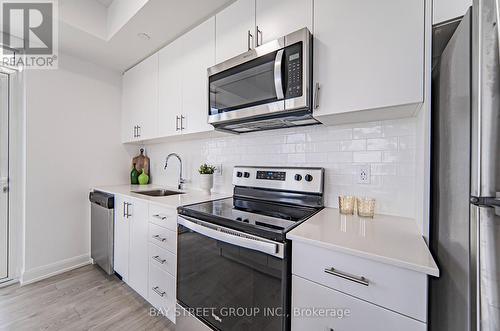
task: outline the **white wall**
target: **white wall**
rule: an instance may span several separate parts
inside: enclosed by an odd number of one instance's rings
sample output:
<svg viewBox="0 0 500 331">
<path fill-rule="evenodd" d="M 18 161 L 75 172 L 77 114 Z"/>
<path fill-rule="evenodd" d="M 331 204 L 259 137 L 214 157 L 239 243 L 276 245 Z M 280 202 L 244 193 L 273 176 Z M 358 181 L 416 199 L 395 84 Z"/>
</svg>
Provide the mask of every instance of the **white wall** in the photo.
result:
<svg viewBox="0 0 500 331">
<path fill-rule="evenodd" d="M 116 73 L 60 53 L 59 70 L 32 70 L 26 72 L 27 146 L 26 212 L 25 237 L 25 269 L 21 280 L 25 282 L 89 261 L 89 209 L 88 196 L 89 188 L 96 185 L 123 183 L 127 180 L 129 158 L 120 142 L 120 112 L 121 76 Z"/>
<path fill-rule="evenodd" d="M 472 0 L 433 0 L 433 24 L 439 23 L 448 20 L 453 19 L 457 17 L 463 16 L 467 11 L 470 6 L 472 6 Z"/>
<path fill-rule="evenodd" d="M 172 152 L 179 153 L 183 159 L 186 177 L 191 180 L 190 186 L 196 187 L 198 182 L 197 168 L 202 163 L 222 164 L 223 170 L 222 176 L 215 176 L 215 190 L 221 192 L 232 192 L 231 177 L 233 165 L 317 166 L 326 168 L 326 205 L 333 207 L 337 207 L 339 194 L 354 194 L 360 196 L 369 196 L 377 199 L 377 212 L 402 216 L 416 217 L 416 185 L 415 181 L 416 165 L 415 148 L 416 118 L 407 119 L 329 127 L 321 125 L 252 133 L 238 136 L 230 135 L 220 138 L 202 139 L 171 143 L 158 144 L 146 146 L 147 152 L 151 159 L 153 183 L 161 185 L 176 185 L 178 176 L 177 161 L 172 159 L 168 169 L 163 171 L 165 157 Z M 368 164 L 371 169 L 371 184 L 358 184 L 356 176 L 359 166 Z M 137 148 L 132 148 L 131 156 L 138 153 Z"/>
</svg>

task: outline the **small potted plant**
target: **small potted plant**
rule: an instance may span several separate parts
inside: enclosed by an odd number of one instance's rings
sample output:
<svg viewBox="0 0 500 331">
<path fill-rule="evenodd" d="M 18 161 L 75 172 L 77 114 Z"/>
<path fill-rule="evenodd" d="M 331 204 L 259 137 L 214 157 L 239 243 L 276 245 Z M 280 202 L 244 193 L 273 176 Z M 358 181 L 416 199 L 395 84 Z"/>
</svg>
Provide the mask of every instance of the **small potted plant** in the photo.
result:
<svg viewBox="0 0 500 331">
<path fill-rule="evenodd" d="M 199 169 L 198 171 L 200 175 L 200 188 L 208 193 L 210 193 L 211 190 L 213 185 L 213 175 L 215 171 L 216 167 L 211 165 L 203 164 L 202 164 Z"/>
</svg>

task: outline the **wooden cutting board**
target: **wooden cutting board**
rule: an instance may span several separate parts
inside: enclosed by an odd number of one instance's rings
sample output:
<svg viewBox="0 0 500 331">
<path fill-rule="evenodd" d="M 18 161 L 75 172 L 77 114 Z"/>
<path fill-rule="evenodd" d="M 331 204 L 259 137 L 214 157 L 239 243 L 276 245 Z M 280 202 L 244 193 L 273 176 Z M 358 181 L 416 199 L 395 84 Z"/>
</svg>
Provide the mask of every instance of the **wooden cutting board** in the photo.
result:
<svg viewBox="0 0 500 331">
<path fill-rule="evenodd" d="M 149 157 L 145 156 L 144 153 L 144 149 L 140 148 L 140 155 L 137 156 L 133 158 L 132 163 L 132 167 L 135 163 L 135 167 L 137 171 L 138 171 L 140 175 L 142 173 L 142 169 L 144 169 L 146 174 L 149 175 L 150 173 L 150 161 Z"/>
</svg>

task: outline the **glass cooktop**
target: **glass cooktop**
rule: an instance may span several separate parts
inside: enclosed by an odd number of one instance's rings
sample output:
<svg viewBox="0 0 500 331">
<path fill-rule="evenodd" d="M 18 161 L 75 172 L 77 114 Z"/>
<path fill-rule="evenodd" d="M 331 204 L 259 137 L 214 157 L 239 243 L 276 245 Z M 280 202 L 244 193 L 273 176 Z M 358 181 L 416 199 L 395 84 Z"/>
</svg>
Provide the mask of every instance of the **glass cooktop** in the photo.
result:
<svg viewBox="0 0 500 331">
<path fill-rule="evenodd" d="M 316 208 L 293 206 L 254 200 L 233 198 L 217 200 L 181 207 L 179 209 L 179 214 L 214 223 L 255 234 L 275 240 L 284 240 L 286 232 L 310 217 L 320 210 L 320 208 Z"/>
</svg>

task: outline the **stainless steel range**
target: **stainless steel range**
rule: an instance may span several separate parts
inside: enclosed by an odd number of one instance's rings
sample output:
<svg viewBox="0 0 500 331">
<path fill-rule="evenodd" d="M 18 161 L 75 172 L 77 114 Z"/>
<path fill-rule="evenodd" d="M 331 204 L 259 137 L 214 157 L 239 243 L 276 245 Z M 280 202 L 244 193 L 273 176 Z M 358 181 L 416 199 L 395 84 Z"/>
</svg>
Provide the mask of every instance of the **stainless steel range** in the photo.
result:
<svg viewBox="0 0 500 331">
<path fill-rule="evenodd" d="M 291 243 L 286 240 L 286 233 L 322 209 L 323 201 L 324 169 L 318 168 L 235 167 L 233 173 L 234 194 L 232 198 L 217 200 L 178 208 L 178 250 L 177 295 L 178 304 L 209 329 L 218 330 L 288 330 L 290 318 Z"/>
</svg>

